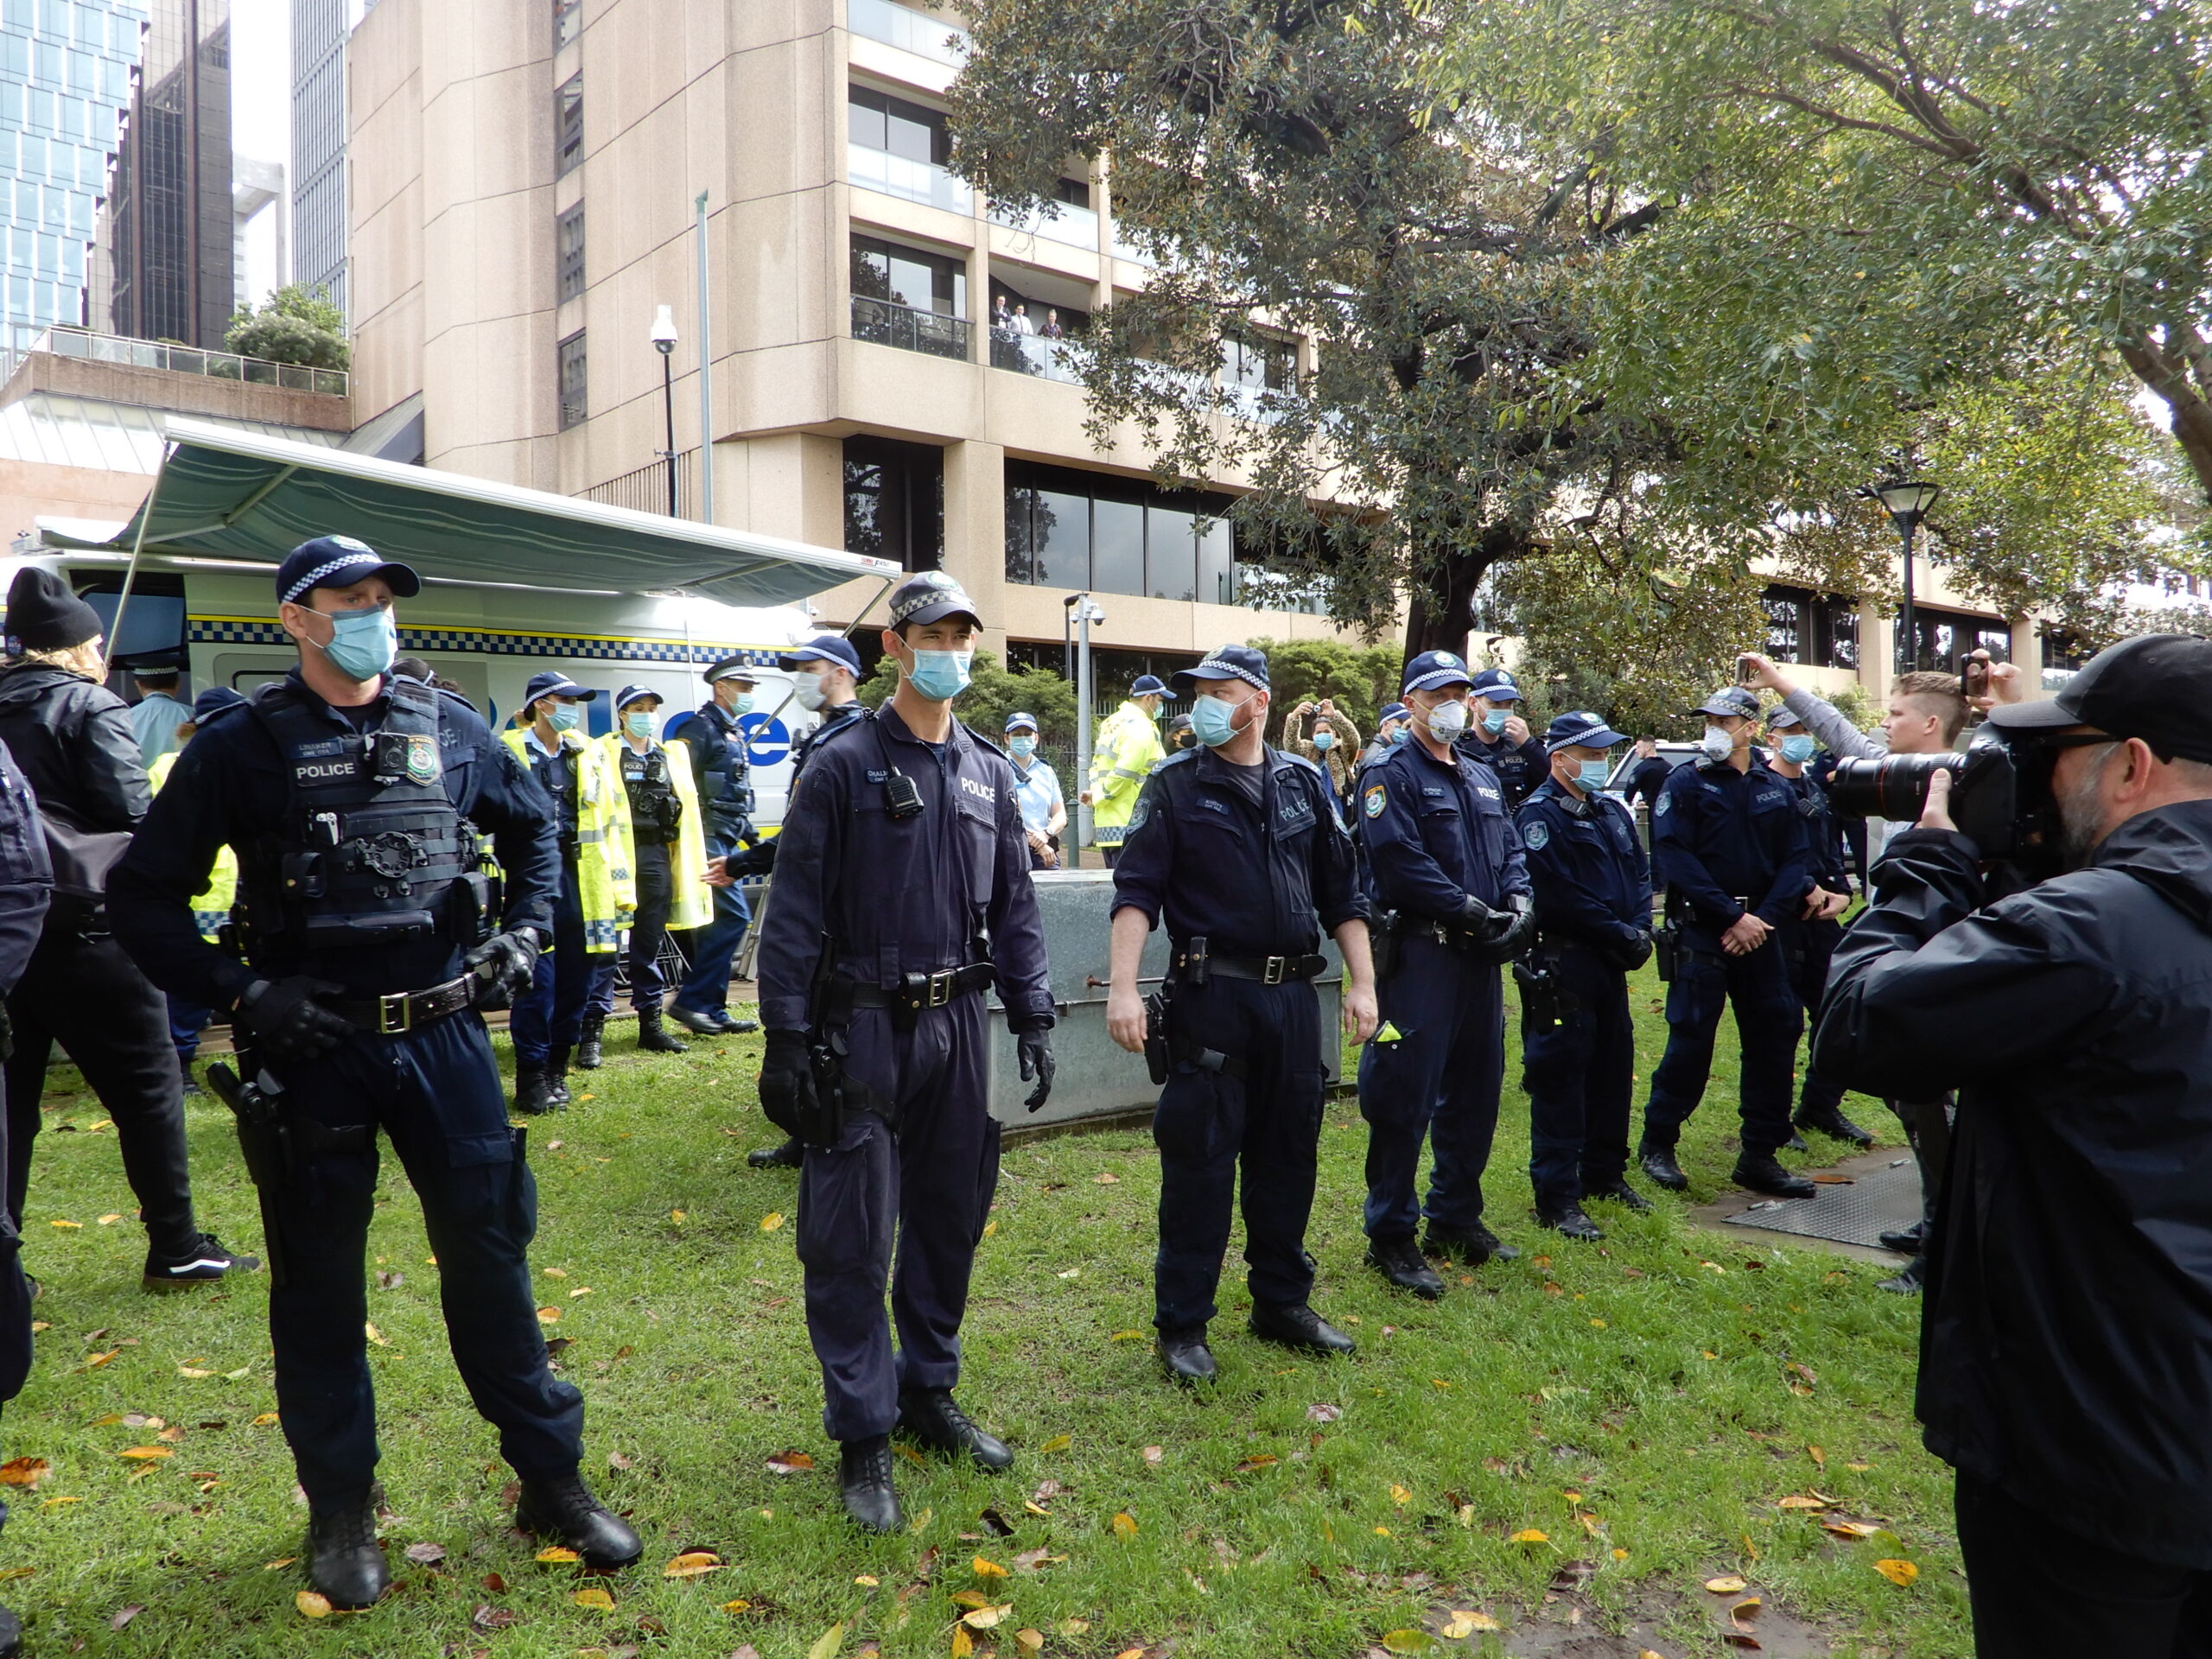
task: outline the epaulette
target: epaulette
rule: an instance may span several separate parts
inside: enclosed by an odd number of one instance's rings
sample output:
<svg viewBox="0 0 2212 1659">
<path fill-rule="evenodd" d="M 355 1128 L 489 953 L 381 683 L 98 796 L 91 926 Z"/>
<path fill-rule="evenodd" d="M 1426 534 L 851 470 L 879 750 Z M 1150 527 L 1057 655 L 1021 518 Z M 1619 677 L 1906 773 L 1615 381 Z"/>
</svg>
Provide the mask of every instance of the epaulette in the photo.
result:
<svg viewBox="0 0 2212 1659">
<path fill-rule="evenodd" d="M 963 721 L 955 721 L 972 739 L 983 747 L 1011 763 L 1011 754 L 1000 744 Z"/>
<path fill-rule="evenodd" d="M 863 709 L 861 713 L 833 723 L 825 722 L 817 727 L 810 735 L 810 756 L 821 752 L 825 746 L 842 740 L 848 734 L 872 723 L 876 717 L 874 711 Z"/>
<path fill-rule="evenodd" d="M 1165 757 L 1154 768 L 1155 772 L 1174 766 L 1194 762 L 1201 750 L 1195 746 L 1190 748 L 1179 750 Z"/>
<path fill-rule="evenodd" d="M 199 729 L 206 729 L 219 721 L 251 706 L 246 701 L 230 703 L 211 712 L 205 720 L 196 723 Z"/>
<path fill-rule="evenodd" d="M 454 702 L 472 714 L 481 717 L 481 711 L 460 692 L 442 687 L 432 687 L 433 690 L 440 696 Z"/>
</svg>

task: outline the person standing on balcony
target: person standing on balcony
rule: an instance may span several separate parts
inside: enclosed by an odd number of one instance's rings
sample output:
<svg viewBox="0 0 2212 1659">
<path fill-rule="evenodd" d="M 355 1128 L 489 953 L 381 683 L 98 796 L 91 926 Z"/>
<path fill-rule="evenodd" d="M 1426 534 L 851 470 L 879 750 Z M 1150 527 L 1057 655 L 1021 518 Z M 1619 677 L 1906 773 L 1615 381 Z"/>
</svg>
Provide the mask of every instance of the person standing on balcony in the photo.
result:
<svg viewBox="0 0 2212 1659">
<path fill-rule="evenodd" d="M 1154 722 L 1168 692 L 1165 683 L 1148 673 L 1134 681 L 1129 696 L 1098 731 L 1087 787 L 1079 797 L 1081 803 L 1093 809 L 1093 838 L 1109 868 L 1116 866 L 1144 781 L 1166 754 Z"/>
<path fill-rule="evenodd" d="M 1039 332 L 1042 337 L 1050 340 L 1058 340 L 1065 337 L 1065 329 L 1059 321 L 1057 308 L 1049 308 L 1045 324 Z"/>
</svg>

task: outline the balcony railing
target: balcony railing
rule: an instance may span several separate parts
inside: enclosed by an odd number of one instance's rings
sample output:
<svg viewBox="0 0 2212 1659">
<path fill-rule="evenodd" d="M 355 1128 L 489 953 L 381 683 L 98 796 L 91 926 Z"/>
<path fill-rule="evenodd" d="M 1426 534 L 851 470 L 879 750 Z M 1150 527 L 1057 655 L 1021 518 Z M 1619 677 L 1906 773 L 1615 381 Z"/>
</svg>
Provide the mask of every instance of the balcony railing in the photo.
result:
<svg viewBox="0 0 2212 1659">
<path fill-rule="evenodd" d="M 941 18 L 886 0 L 849 0 L 849 25 L 853 32 L 957 69 L 963 66 L 970 48 L 968 31 Z"/>
<path fill-rule="evenodd" d="M 966 215 L 973 213 L 973 194 L 967 183 L 940 165 L 899 156 L 849 141 L 849 181 L 853 184 L 907 200 Z"/>
<path fill-rule="evenodd" d="M 851 334 L 855 339 L 964 362 L 971 358 L 972 325 L 967 320 L 917 309 L 905 305 L 855 295 L 851 302 Z"/>
<path fill-rule="evenodd" d="M 344 372 L 284 364 L 230 353 L 55 327 L 44 331 L 31 344 L 32 352 L 68 357 L 345 397 L 349 393 L 349 376 Z"/>
<path fill-rule="evenodd" d="M 1020 334 L 1004 327 L 993 327 L 990 332 L 990 361 L 994 367 L 1075 385 L 1084 384 L 1071 341 Z"/>
<path fill-rule="evenodd" d="M 1090 252 L 1097 251 L 1099 223 L 1097 213 L 1091 209 L 1061 201 L 1052 204 L 1057 212 L 1050 217 L 1041 208 L 1026 215 L 994 205 L 988 215 L 992 222 L 1012 231 L 1048 239 Z"/>
</svg>

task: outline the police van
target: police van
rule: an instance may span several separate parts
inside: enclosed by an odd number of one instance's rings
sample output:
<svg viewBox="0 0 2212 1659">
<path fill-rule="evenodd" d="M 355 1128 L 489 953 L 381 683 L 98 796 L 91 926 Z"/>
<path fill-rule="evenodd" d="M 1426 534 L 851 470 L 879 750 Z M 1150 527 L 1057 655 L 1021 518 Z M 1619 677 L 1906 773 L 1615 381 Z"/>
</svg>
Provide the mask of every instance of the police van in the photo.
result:
<svg viewBox="0 0 2212 1659">
<path fill-rule="evenodd" d="M 287 547 L 315 533 L 353 534 L 424 577 L 421 594 L 397 606 L 400 654 L 419 657 L 499 727 L 514 715 L 531 677 L 553 668 L 604 695 L 585 707 L 588 732 L 611 731 L 614 692 L 643 683 L 661 695 L 664 733 L 672 734 L 709 696 L 700 674 L 709 664 L 741 653 L 759 668 L 753 709 L 739 721 L 748 734 L 759 825 L 780 823 L 794 744 L 817 720 L 798 709 L 776 654 L 822 629 L 807 599 L 861 576 L 871 595 L 903 572 L 887 562 L 173 419 L 171 452 L 141 512 L 124 526 L 43 518 L 0 562 L 0 591 L 27 563 L 54 569 L 104 617 L 117 666 L 180 664 L 189 678 L 184 696 L 214 684 L 245 691 L 289 670 L 297 652 L 277 623 L 271 581 Z M 718 591 L 781 601 L 733 604 Z"/>
</svg>

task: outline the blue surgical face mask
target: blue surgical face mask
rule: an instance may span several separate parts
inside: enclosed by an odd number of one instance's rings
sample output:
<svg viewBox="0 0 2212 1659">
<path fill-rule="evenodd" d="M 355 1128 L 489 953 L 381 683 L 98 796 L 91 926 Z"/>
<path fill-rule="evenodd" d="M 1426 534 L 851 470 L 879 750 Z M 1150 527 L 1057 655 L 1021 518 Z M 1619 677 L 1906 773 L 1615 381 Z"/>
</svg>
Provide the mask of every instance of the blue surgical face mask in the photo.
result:
<svg viewBox="0 0 2212 1659">
<path fill-rule="evenodd" d="M 1392 747 L 1402 746 L 1408 741 L 1410 734 L 1409 729 L 1406 725 L 1401 724 L 1395 727 L 1388 734 L 1388 741 Z"/>
<path fill-rule="evenodd" d="M 1494 709 L 1484 713 L 1481 723 L 1484 730 L 1488 734 L 1494 736 L 1503 732 L 1510 712 L 1504 709 Z"/>
<path fill-rule="evenodd" d="M 1603 790 L 1610 772 L 1609 760 L 1586 760 L 1578 763 L 1577 785 L 1586 793 L 1596 793 Z"/>
<path fill-rule="evenodd" d="M 1802 765 L 1812 758 L 1815 751 L 1815 741 L 1810 734 L 1799 734 L 1783 736 L 1778 743 L 1779 753 L 1784 760 L 1792 764 Z"/>
<path fill-rule="evenodd" d="M 1033 753 L 1036 745 L 1036 738 L 1027 735 L 1020 735 L 1010 738 L 1008 746 L 1014 755 L 1026 758 Z"/>
<path fill-rule="evenodd" d="M 631 735 L 641 740 L 648 741 L 652 737 L 654 719 L 652 712 L 647 709 L 628 713 L 625 717 L 626 728 Z"/>
<path fill-rule="evenodd" d="M 915 650 L 915 664 L 906 677 L 918 695 L 929 701 L 949 702 L 965 690 L 970 683 L 973 651 L 935 651 Z"/>
<path fill-rule="evenodd" d="M 1332 746 L 1335 740 L 1334 733 L 1331 730 L 1325 729 L 1313 733 L 1311 740 L 1313 746 L 1318 751 L 1325 751 Z"/>
<path fill-rule="evenodd" d="M 1237 736 L 1236 713 L 1241 705 L 1218 697 L 1202 696 L 1195 700 L 1192 709 L 1192 730 L 1197 741 L 1209 747 L 1218 747 L 1231 741 Z"/>
<path fill-rule="evenodd" d="M 350 680 L 363 683 L 388 671 L 397 658 L 397 639 L 396 620 L 389 607 L 332 613 L 334 636 L 329 645 L 320 647 L 331 665 Z"/>
<path fill-rule="evenodd" d="M 557 732 L 564 732 L 576 728 L 582 720 L 582 710 L 580 704 L 555 702 L 545 710 L 548 724 Z"/>
<path fill-rule="evenodd" d="M 741 693 L 736 696 L 728 706 L 728 711 L 733 715 L 741 715 L 752 712 L 755 701 L 750 693 Z"/>
</svg>

